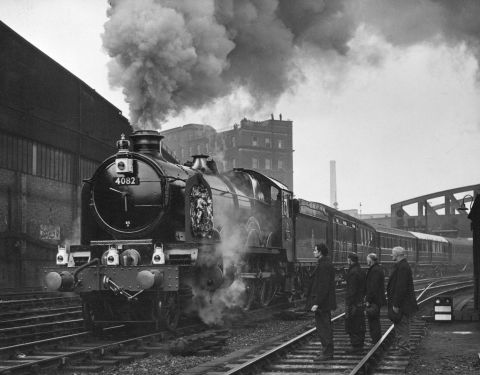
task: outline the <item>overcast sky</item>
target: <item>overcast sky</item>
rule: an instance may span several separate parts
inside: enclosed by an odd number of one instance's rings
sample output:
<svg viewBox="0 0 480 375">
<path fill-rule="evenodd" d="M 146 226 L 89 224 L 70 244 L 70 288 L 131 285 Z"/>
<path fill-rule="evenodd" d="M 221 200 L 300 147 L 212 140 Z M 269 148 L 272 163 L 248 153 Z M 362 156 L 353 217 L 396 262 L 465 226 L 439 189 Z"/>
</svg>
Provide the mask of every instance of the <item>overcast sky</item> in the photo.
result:
<svg viewBox="0 0 480 375">
<path fill-rule="evenodd" d="M 367 24 L 357 23 L 348 40 L 348 53 L 319 52 L 313 48 L 293 48 L 290 57 L 297 67 L 298 76 L 291 85 L 266 106 L 252 108 L 247 94 L 242 89 L 202 109 L 186 110 L 174 115 L 169 114 L 162 120 L 164 129 L 193 122 L 209 124 L 224 129 L 244 117 L 259 121 L 269 119 L 271 113 L 293 121 L 294 151 L 294 190 L 298 197 L 329 204 L 329 162 L 336 159 L 339 209 L 361 209 L 363 213 L 389 212 L 392 203 L 437 191 L 479 183 L 477 167 L 480 156 L 480 92 L 478 84 L 478 64 L 471 46 L 457 37 L 444 42 L 442 38 L 416 38 L 411 35 L 400 41 Z M 101 45 L 109 5 L 103 0 L 0 0 L 0 20 L 85 82 L 129 116 L 129 108 L 119 87 L 114 90 L 109 87 L 107 63 L 111 60 Z M 424 6 L 419 14 L 429 19 L 430 7 Z M 232 46 L 225 44 L 225 51 L 231 50 Z"/>
</svg>

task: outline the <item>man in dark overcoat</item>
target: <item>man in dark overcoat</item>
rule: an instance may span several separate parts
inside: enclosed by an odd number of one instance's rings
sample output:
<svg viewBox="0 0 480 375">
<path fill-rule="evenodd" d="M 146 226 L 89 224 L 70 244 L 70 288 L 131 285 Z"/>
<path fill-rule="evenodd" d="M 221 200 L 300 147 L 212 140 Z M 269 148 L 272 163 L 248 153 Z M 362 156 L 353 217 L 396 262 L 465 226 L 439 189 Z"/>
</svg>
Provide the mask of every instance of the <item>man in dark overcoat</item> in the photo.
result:
<svg viewBox="0 0 480 375">
<path fill-rule="evenodd" d="M 334 354 L 333 329 L 331 319 L 331 311 L 336 309 L 335 280 L 335 270 L 328 256 L 328 247 L 323 243 L 314 246 L 313 254 L 318 260 L 317 265 L 311 277 L 311 282 L 307 300 L 310 308 L 315 314 L 315 321 L 316 327 L 323 349 L 323 353 L 315 358 L 314 361 L 320 361 L 332 359 Z"/>
<path fill-rule="evenodd" d="M 418 309 L 414 291 L 412 271 L 407 261 L 404 247 L 394 247 L 392 250 L 392 258 L 395 263 L 387 285 L 388 308 L 394 313 L 390 314 L 393 318 L 397 346 L 400 350 L 402 354 L 410 354 L 409 342 L 410 340 L 410 320 L 412 316 Z"/>
<path fill-rule="evenodd" d="M 346 275 L 345 309 L 345 327 L 346 331 L 349 335 L 352 348 L 347 350 L 348 353 L 356 353 L 362 351 L 364 343 L 366 326 L 365 328 L 364 305 L 363 305 L 365 294 L 365 273 L 361 268 L 358 262 L 358 257 L 356 253 L 349 253 L 347 257 L 349 268 Z"/>
<path fill-rule="evenodd" d="M 367 255 L 367 265 L 369 266 L 366 277 L 366 288 L 365 303 L 369 328 L 370 336 L 373 344 L 380 340 L 381 336 L 380 311 L 382 306 L 386 304 L 385 293 L 385 277 L 383 268 L 378 263 L 378 257 L 374 252 Z"/>
</svg>

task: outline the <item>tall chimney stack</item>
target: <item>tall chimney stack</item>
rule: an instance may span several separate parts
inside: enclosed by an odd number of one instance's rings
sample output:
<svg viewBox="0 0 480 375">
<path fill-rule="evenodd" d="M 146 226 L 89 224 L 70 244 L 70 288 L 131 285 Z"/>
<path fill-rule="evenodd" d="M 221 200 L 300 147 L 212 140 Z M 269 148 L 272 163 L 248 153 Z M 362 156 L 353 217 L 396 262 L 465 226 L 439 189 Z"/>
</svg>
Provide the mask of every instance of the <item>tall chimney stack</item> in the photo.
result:
<svg viewBox="0 0 480 375">
<path fill-rule="evenodd" d="M 333 208 L 337 209 L 338 207 L 337 195 L 336 178 L 336 161 L 331 159 L 330 164 L 330 203 Z"/>
</svg>

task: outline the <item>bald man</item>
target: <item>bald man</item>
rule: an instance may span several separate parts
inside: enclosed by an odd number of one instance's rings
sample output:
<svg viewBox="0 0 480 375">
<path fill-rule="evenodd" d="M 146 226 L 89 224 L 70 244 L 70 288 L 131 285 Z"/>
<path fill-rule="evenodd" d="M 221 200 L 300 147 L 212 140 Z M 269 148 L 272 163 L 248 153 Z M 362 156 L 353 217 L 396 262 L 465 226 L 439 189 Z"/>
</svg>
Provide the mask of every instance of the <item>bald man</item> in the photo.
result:
<svg viewBox="0 0 480 375">
<path fill-rule="evenodd" d="M 410 354 L 410 349 L 409 345 L 410 337 L 410 321 L 411 317 L 418 309 L 414 291 L 412 272 L 406 258 L 406 250 L 402 247 L 394 247 L 392 250 L 392 258 L 395 263 L 387 285 L 388 306 L 397 316 L 393 319 L 397 346 L 400 350 L 401 354 Z"/>
</svg>

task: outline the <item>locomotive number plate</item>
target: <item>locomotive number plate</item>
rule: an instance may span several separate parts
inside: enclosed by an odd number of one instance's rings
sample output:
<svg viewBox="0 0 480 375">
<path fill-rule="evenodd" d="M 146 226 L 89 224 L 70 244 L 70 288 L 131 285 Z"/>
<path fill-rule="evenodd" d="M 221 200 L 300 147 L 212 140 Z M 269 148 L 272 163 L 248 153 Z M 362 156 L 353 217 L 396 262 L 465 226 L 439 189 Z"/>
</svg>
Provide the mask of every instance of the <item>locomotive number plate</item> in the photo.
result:
<svg viewBox="0 0 480 375">
<path fill-rule="evenodd" d="M 113 179 L 113 181 L 117 186 L 130 185 L 139 185 L 140 182 L 138 177 L 117 177 Z"/>
</svg>

